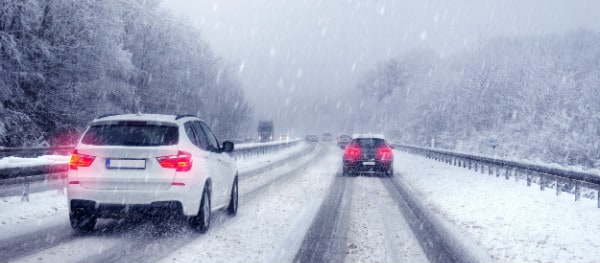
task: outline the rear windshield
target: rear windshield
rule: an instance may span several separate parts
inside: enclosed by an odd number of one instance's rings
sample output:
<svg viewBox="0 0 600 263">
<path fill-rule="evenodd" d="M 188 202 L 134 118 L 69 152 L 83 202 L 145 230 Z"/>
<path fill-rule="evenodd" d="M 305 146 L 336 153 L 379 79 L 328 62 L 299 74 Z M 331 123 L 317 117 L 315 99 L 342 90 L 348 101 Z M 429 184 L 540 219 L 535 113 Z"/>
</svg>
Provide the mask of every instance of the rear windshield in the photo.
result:
<svg viewBox="0 0 600 263">
<path fill-rule="evenodd" d="M 82 138 L 82 143 L 89 145 L 110 145 L 133 146 L 153 146 L 174 145 L 178 143 L 178 128 L 175 126 L 148 124 L 144 122 L 118 122 L 120 123 L 101 125 L 95 125 L 91 126 Z"/>
<path fill-rule="evenodd" d="M 356 139 L 355 139 L 351 142 L 358 144 L 362 147 L 367 148 L 375 148 L 385 144 L 385 140 L 381 139 L 373 138 L 358 138 Z"/>
</svg>

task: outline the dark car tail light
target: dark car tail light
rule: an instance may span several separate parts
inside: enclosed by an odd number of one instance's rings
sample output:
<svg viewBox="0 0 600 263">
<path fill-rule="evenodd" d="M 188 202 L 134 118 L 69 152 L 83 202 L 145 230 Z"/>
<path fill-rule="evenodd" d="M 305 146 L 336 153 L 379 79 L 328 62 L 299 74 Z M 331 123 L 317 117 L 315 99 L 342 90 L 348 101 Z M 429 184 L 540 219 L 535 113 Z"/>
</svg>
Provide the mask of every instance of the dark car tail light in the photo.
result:
<svg viewBox="0 0 600 263">
<path fill-rule="evenodd" d="M 384 160 L 391 160 L 393 157 L 392 148 L 386 145 L 384 146 L 380 146 L 377 150 L 376 155 L 377 153 L 377 159 Z"/>
<path fill-rule="evenodd" d="M 79 166 L 80 167 L 90 167 L 93 162 L 95 158 L 95 156 L 87 155 L 78 153 L 78 151 L 76 148 L 72 153 L 70 161 L 69 166 L 71 170 L 77 170 Z"/>
<path fill-rule="evenodd" d="M 362 153 L 361 154 L 361 150 L 360 146 L 353 144 L 352 145 L 348 145 L 345 149 L 344 156 L 345 159 L 350 159 L 355 160 L 359 159 Z"/>
<path fill-rule="evenodd" d="M 183 172 L 191 170 L 192 164 L 192 154 L 184 151 L 178 151 L 178 155 L 171 155 L 158 157 L 156 158 L 159 163 L 163 168 L 176 169 L 176 171 L 183 171 Z"/>
</svg>

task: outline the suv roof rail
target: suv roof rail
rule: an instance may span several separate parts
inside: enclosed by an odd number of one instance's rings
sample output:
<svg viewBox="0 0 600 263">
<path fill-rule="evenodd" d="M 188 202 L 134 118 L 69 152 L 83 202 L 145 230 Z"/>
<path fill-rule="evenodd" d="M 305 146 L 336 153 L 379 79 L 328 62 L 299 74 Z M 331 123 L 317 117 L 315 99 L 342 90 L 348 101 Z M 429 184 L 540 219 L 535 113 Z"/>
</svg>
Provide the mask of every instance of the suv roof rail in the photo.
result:
<svg viewBox="0 0 600 263">
<path fill-rule="evenodd" d="M 198 116 L 190 114 L 186 114 L 184 115 L 177 115 L 175 118 L 175 120 L 178 120 L 185 117 L 194 117 L 198 118 L 196 117 Z"/>
<path fill-rule="evenodd" d="M 101 115 L 98 117 L 97 118 L 97 119 L 101 119 L 107 117 L 119 115 L 121 114 L 116 113 L 112 113 L 110 114 L 105 114 Z"/>
</svg>

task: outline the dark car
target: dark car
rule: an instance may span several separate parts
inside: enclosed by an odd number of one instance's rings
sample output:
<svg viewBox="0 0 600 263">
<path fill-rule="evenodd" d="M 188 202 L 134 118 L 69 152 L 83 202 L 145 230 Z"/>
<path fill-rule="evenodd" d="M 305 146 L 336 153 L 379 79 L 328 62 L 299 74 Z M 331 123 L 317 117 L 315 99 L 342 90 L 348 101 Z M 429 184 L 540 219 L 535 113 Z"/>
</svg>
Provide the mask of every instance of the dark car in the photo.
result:
<svg viewBox="0 0 600 263">
<path fill-rule="evenodd" d="M 387 143 L 383 135 L 354 135 L 352 139 L 345 149 L 343 157 L 343 176 L 354 175 L 358 174 L 360 172 L 380 172 L 389 177 L 393 177 L 393 147 Z"/>
<path fill-rule="evenodd" d="M 338 142 L 338 146 L 343 149 L 345 148 L 347 144 L 351 141 L 352 137 L 348 135 L 340 135 L 337 140 Z"/>
<path fill-rule="evenodd" d="M 319 139 L 318 135 L 310 134 L 305 136 L 305 141 L 310 142 L 318 142 L 319 140 Z"/>
</svg>

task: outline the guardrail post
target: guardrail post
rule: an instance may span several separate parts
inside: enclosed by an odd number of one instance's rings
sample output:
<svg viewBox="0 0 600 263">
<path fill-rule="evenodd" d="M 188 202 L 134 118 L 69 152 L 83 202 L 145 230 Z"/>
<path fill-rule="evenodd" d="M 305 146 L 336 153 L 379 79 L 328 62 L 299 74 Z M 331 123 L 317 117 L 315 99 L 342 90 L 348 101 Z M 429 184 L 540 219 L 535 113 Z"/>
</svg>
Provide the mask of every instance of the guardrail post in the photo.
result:
<svg viewBox="0 0 600 263">
<path fill-rule="evenodd" d="M 558 177 L 555 177 L 556 183 L 556 196 L 559 196 L 561 191 L 560 185 L 560 181 Z M 577 189 L 576 190 L 577 192 Z M 577 197 L 576 198 L 577 200 Z"/>
<path fill-rule="evenodd" d="M 540 190 L 543 191 L 545 190 L 545 177 L 543 173 L 539 173 L 540 181 Z"/>
<path fill-rule="evenodd" d="M 471 170 L 472 166 L 471 168 L 472 164 L 472 161 L 469 160 L 468 163 L 468 169 Z"/>
<path fill-rule="evenodd" d="M 493 166 L 494 165 L 490 164 L 488 166 L 488 175 L 493 175 Z"/>
<path fill-rule="evenodd" d="M 496 170 L 496 177 L 499 177 L 500 175 L 500 167 L 499 166 L 495 166 Z"/>
<path fill-rule="evenodd" d="M 24 185 L 24 189 L 23 189 L 21 201 L 23 202 L 24 201 L 29 202 L 30 183 L 29 182 L 25 182 Z"/>
<path fill-rule="evenodd" d="M 505 179 L 508 180 L 509 180 L 510 176 L 510 168 L 505 166 Z"/>
<path fill-rule="evenodd" d="M 575 201 L 579 201 L 580 199 L 581 189 L 580 191 L 580 186 L 578 182 L 575 182 Z"/>
<path fill-rule="evenodd" d="M 530 187 L 531 185 L 531 171 L 527 170 L 526 173 L 527 186 Z"/>
<path fill-rule="evenodd" d="M 520 173 L 519 174 L 519 169 L 517 168 L 514 169 L 514 174 L 515 182 L 516 182 L 520 179 L 518 178 Z"/>
</svg>

